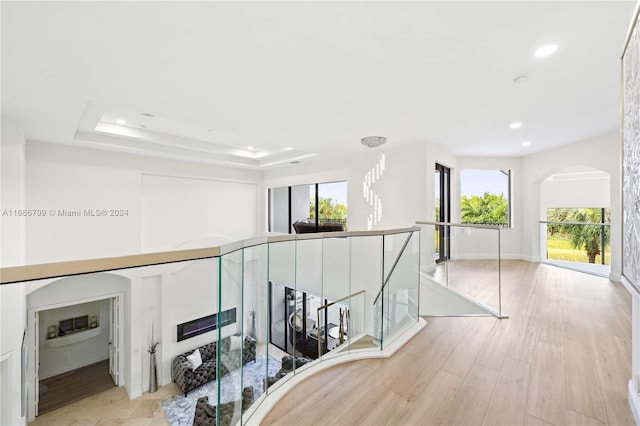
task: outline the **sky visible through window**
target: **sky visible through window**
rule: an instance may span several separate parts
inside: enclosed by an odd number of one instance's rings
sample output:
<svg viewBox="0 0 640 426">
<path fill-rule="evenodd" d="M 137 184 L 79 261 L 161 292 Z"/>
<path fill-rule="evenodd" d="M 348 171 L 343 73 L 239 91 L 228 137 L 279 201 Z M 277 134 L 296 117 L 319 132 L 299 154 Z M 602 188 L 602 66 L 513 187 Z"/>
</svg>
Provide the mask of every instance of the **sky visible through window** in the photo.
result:
<svg viewBox="0 0 640 426">
<path fill-rule="evenodd" d="M 323 183 L 319 184 L 319 194 L 320 198 L 331 198 L 335 204 L 340 204 L 347 205 L 347 183 L 343 181 L 341 182 Z M 314 191 L 312 186 L 310 186 L 310 200 L 313 200 L 314 196 Z"/>
<path fill-rule="evenodd" d="M 486 191 L 492 194 L 508 196 L 508 176 L 499 170 L 460 170 L 461 195 L 470 197 L 476 195 L 482 197 Z"/>
</svg>

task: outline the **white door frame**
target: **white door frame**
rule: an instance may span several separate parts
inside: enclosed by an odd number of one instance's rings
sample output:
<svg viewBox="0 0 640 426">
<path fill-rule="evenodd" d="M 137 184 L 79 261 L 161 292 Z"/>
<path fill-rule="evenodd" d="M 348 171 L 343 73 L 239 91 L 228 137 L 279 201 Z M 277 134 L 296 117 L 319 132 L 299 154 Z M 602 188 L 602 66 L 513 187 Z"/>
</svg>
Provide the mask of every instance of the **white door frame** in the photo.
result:
<svg viewBox="0 0 640 426">
<path fill-rule="evenodd" d="M 116 355 L 120 361 L 122 358 L 121 353 L 124 346 L 124 292 L 118 292 L 118 293 L 96 296 L 89 298 L 77 299 L 55 304 L 36 307 L 28 309 L 27 324 L 30 338 L 28 352 L 29 352 L 28 383 L 35 383 L 35 389 L 29 389 L 27 396 L 27 422 L 34 421 L 38 413 L 39 391 L 38 387 L 39 381 L 38 367 L 39 363 L 38 343 L 39 335 L 35 333 L 38 331 L 39 324 L 37 322 L 40 311 L 53 309 L 96 301 L 116 299 L 120 308 L 117 320 L 119 329 Z M 116 376 L 118 379 L 117 386 L 122 386 L 122 372 L 118 370 Z M 122 364 L 119 361 L 118 366 Z"/>
</svg>

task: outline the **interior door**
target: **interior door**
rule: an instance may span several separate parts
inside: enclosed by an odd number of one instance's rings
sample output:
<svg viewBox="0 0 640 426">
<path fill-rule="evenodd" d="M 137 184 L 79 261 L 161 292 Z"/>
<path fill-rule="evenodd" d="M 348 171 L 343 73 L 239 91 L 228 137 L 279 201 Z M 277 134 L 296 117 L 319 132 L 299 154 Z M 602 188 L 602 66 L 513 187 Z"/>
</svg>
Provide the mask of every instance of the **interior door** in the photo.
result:
<svg viewBox="0 0 640 426">
<path fill-rule="evenodd" d="M 39 398 L 39 368 L 40 364 L 39 353 L 39 312 L 34 310 L 33 334 L 32 336 L 34 348 L 33 355 L 32 366 L 34 374 L 33 375 L 33 385 L 34 405 L 33 409 L 34 417 L 38 416 Z"/>
<path fill-rule="evenodd" d="M 119 356 L 120 332 L 120 301 L 118 297 L 110 298 L 110 330 L 109 353 L 109 372 L 115 384 L 119 386 L 119 373 L 120 369 Z"/>
</svg>

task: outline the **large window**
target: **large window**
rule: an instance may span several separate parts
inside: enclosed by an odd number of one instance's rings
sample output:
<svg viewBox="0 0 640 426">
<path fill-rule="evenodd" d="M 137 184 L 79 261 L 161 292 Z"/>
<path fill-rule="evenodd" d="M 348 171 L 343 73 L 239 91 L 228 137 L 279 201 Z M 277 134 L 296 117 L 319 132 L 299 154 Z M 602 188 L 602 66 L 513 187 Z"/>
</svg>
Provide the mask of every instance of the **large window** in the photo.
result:
<svg viewBox="0 0 640 426">
<path fill-rule="evenodd" d="M 301 223 L 312 227 L 314 231 L 322 231 L 323 225 L 332 224 L 340 225 L 346 230 L 347 218 L 347 182 L 341 180 L 340 182 L 320 183 L 273 188 L 269 188 L 269 232 L 294 233 L 294 224 Z"/>
<path fill-rule="evenodd" d="M 548 208 L 547 213 L 547 259 L 607 265 L 610 265 L 610 208 Z"/>
<path fill-rule="evenodd" d="M 468 169 L 460 171 L 461 193 L 461 223 L 511 226 L 511 205 L 510 200 L 511 170 L 474 170 Z"/>
</svg>

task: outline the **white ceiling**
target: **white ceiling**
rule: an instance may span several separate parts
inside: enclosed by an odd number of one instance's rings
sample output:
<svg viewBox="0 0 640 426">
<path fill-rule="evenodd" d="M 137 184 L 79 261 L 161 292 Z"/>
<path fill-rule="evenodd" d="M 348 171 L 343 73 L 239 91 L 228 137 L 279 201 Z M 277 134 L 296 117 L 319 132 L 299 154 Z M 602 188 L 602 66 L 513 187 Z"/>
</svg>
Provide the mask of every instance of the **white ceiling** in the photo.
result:
<svg viewBox="0 0 640 426">
<path fill-rule="evenodd" d="M 27 139 L 261 169 L 360 152 L 368 149 L 360 144 L 361 137 L 375 135 L 387 136 L 387 147 L 421 141 L 433 142 L 460 156 L 521 156 L 614 131 L 619 127 L 619 61 L 635 1 L 358 2 L 2 2 L 2 114 L 19 121 Z M 550 42 L 559 45 L 557 52 L 547 58 L 534 58 L 535 49 Z M 525 73 L 527 82 L 516 85 L 512 79 Z M 508 128 L 513 120 L 524 123 L 520 129 Z M 126 119 L 126 125 L 115 124 L 115 119 Z"/>
</svg>

